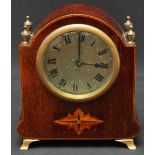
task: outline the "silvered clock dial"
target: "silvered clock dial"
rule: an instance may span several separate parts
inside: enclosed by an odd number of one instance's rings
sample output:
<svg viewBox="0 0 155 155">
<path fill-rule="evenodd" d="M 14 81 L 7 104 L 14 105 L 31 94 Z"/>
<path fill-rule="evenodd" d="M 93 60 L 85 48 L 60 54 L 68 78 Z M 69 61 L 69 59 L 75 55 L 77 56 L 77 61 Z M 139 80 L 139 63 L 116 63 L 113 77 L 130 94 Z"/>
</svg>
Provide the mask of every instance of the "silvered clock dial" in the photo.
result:
<svg viewBox="0 0 155 155">
<path fill-rule="evenodd" d="M 38 72 L 43 83 L 48 89 L 50 91 L 63 98 L 68 99 L 75 101 L 82 101 L 94 98 L 106 92 L 110 88 L 117 76 L 119 71 L 119 57 L 117 49 L 113 42 L 105 33 L 98 29 L 94 27 L 86 25 L 78 24 L 71 25 L 65 26 L 56 30 L 47 36 L 42 43 L 38 51 L 36 63 Z"/>
</svg>

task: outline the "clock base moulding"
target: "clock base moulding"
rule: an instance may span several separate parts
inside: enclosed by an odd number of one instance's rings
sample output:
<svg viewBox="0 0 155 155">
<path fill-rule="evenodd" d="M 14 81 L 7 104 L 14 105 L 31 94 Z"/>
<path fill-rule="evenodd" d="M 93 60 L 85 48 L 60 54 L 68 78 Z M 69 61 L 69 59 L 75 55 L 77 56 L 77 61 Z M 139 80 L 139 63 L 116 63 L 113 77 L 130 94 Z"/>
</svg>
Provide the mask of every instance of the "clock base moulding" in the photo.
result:
<svg viewBox="0 0 155 155">
<path fill-rule="evenodd" d="M 119 142 L 125 144 L 129 150 L 136 150 L 136 145 L 134 144 L 134 140 L 132 139 L 122 139 L 120 140 L 116 140 L 114 141 Z M 20 148 L 20 150 L 28 150 L 31 143 L 35 142 L 40 141 L 40 140 L 35 139 L 37 140 L 33 139 L 23 139 L 23 142 Z M 58 138 L 57 140 L 59 140 Z"/>
</svg>

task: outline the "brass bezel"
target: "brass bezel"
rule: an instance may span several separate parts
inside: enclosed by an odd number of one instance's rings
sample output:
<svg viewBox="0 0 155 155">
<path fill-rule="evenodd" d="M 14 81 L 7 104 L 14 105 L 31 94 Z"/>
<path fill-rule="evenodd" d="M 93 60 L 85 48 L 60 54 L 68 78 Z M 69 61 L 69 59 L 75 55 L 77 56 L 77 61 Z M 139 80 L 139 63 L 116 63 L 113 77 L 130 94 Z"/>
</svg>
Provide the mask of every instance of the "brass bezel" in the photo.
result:
<svg viewBox="0 0 155 155">
<path fill-rule="evenodd" d="M 49 34 L 43 41 L 41 44 L 37 53 L 36 60 L 36 68 L 40 79 L 46 88 L 52 93 L 59 97 L 68 101 L 79 102 L 81 102 L 91 100 L 99 96 L 104 94 L 112 85 L 115 81 L 118 75 L 120 66 L 120 61 L 118 51 L 114 43 L 107 34 L 95 27 L 89 25 L 81 24 L 70 24 L 72 25 L 67 25 L 57 29 Z M 79 95 L 66 93 L 59 89 L 47 80 L 47 79 L 44 73 L 43 66 L 43 57 L 47 47 L 48 47 L 49 43 L 57 37 L 63 34 L 72 31 L 85 31 L 93 34 L 99 37 L 108 45 L 111 50 L 113 59 L 113 67 L 111 76 L 106 84 L 102 86 L 98 89 L 94 91 L 87 94 Z"/>
</svg>

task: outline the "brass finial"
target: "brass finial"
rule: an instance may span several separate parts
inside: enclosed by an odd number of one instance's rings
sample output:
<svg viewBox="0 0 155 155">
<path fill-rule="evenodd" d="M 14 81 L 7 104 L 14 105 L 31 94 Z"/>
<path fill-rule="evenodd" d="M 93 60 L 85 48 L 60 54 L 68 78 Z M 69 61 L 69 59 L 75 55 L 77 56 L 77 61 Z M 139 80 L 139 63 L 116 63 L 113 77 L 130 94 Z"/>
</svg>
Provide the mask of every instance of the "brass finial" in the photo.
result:
<svg viewBox="0 0 155 155">
<path fill-rule="evenodd" d="M 132 24 L 130 16 L 126 16 L 126 22 L 124 24 L 125 31 L 128 31 L 130 28 L 130 26 L 133 26 L 133 22 Z"/>
<path fill-rule="evenodd" d="M 26 16 L 26 19 L 24 23 L 24 29 L 21 33 L 22 40 L 22 44 L 26 45 L 29 44 L 30 41 L 32 36 L 31 30 L 32 28 L 32 22 L 30 21 L 30 17 L 28 16 Z"/>
<path fill-rule="evenodd" d="M 129 44 L 135 44 L 134 39 L 135 41 L 135 31 L 134 33 L 133 28 L 134 27 L 130 26 L 130 30 L 126 32 L 126 37 L 128 45 Z"/>
<path fill-rule="evenodd" d="M 130 16 L 127 16 L 126 18 L 126 22 L 124 24 L 125 31 L 125 35 L 126 43 L 132 45 L 130 44 L 135 44 L 135 40 L 134 42 L 135 38 L 135 32 L 133 30 L 133 22 L 132 24 Z"/>
<path fill-rule="evenodd" d="M 21 33 L 22 40 L 22 44 L 26 45 L 29 44 L 31 34 L 30 31 L 27 31 L 27 26 L 25 24 L 24 29 Z"/>
<path fill-rule="evenodd" d="M 28 16 L 26 16 L 26 19 L 24 23 L 24 26 L 26 26 L 27 31 L 31 31 L 32 28 L 32 24 L 34 24 L 30 21 L 30 17 Z"/>
</svg>

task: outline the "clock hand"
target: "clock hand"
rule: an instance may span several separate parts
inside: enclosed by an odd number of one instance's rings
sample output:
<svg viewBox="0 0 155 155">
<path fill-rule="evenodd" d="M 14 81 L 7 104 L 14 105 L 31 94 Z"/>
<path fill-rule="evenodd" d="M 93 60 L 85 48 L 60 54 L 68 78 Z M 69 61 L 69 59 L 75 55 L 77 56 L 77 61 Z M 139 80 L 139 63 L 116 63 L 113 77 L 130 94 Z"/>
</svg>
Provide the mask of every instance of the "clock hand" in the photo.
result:
<svg viewBox="0 0 155 155">
<path fill-rule="evenodd" d="M 81 46 L 80 37 L 80 31 L 78 34 L 78 62 L 80 62 L 80 56 L 81 52 L 80 54 L 81 50 Z"/>
<path fill-rule="evenodd" d="M 108 68 L 108 63 L 99 63 L 101 64 L 97 63 L 95 65 L 96 69 L 97 67 L 104 68 Z"/>
<path fill-rule="evenodd" d="M 81 45 L 80 36 L 80 32 L 78 32 L 78 58 L 76 62 L 75 63 L 79 68 L 81 65 L 80 59 L 81 53 Z"/>
<path fill-rule="evenodd" d="M 97 68 L 99 67 L 100 68 L 108 68 L 108 64 L 106 63 L 97 63 L 93 64 L 85 63 L 80 63 L 80 65 L 88 65 L 93 66 Z"/>
</svg>

